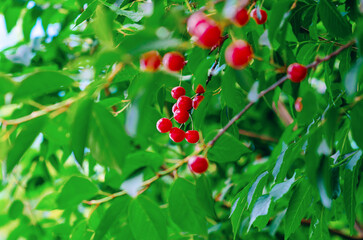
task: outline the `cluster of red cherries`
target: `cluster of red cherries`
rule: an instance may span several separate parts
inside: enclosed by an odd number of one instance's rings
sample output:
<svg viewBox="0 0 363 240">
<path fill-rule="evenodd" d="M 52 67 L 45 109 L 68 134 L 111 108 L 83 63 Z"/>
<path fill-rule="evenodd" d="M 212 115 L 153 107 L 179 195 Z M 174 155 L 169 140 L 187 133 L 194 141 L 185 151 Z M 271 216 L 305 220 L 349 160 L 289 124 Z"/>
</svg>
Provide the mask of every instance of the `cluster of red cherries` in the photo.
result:
<svg viewBox="0 0 363 240">
<path fill-rule="evenodd" d="M 205 49 L 211 49 L 219 46 L 223 40 L 222 34 L 223 30 L 220 24 L 213 19 L 199 11 L 192 14 L 187 21 L 187 30 L 191 36 L 196 45 Z M 151 51 L 142 55 L 140 59 L 140 70 L 152 72 L 157 71 L 162 64 L 167 71 L 172 72 L 178 72 L 182 70 L 186 62 L 184 56 L 178 52 L 168 52 L 162 59 L 158 51 Z M 180 86 L 173 88 L 171 92 L 172 97 L 177 100 L 172 109 L 174 120 L 180 124 L 184 124 L 188 121 L 192 108 L 197 109 L 200 103 L 204 98 L 203 94 L 206 90 L 199 84 L 195 91 L 196 95 L 193 99 L 189 97 L 185 96 L 186 92 L 184 88 Z M 251 62 L 254 57 L 253 49 L 247 41 L 240 39 L 234 39 L 225 50 L 225 59 L 227 64 L 234 69 L 243 69 Z M 186 132 L 179 128 L 174 127 L 170 119 L 162 118 L 156 124 L 158 131 L 162 133 L 169 133 L 170 138 L 175 142 L 182 142 L 185 138 L 188 143 L 197 143 L 199 140 L 199 133 L 195 130 L 190 130 Z M 239 27 L 246 25 L 251 16 L 257 24 L 264 24 L 267 20 L 267 13 L 258 7 L 254 9 L 249 13 L 244 7 L 239 7 L 229 18 L 230 22 Z M 287 67 L 287 76 L 292 82 L 299 83 L 307 76 L 307 67 L 297 63 L 293 63 Z M 208 160 L 202 156 L 192 156 L 188 162 L 189 169 L 195 173 L 204 173 L 208 168 Z M 301 97 L 298 102 L 298 111 L 302 110 Z"/>
<path fill-rule="evenodd" d="M 197 109 L 200 103 L 204 100 L 204 96 L 202 94 L 206 91 L 202 85 L 198 85 L 195 91 L 196 95 L 193 99 L 187 96 L 185 96 L 186 92 L 184 88 L 180 86 L 174 87 L 171 91 L 171 96 L 178 101 L 173 105 L 172 110 L 174 119 L 177 123 L 182 124 L 186 123 L 189 119 L 191 110 L 193 109 Z M 169 132 L 169 136 L 171 140 L 178 143 L 185 139 L 189 143 L 197 143 L 199 140 L 199 135 L 198 131 L 194 130 L 189 130 L 185 132 L 181 129 L 177 127 L 173 127 L 171 120 L 166 118 L 161 118 L 156 125 L 158 132 L 165 133 Z"/>
</svg>

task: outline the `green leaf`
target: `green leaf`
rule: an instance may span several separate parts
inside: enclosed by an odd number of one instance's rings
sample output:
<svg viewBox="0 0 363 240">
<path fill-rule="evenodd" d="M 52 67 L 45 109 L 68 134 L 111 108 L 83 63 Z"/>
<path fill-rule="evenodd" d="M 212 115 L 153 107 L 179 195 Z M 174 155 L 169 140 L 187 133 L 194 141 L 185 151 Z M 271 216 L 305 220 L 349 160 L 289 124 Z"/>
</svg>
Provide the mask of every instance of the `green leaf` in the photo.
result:
<svg viewBox="0 0 363 240">
<path fill-rule="evenodd" d="M 276 201 L 283 197 L 286 193 L 287 194 L 293 184 L 294 184 L 295 180 L 295 173 L 294 176 L 288 180 L 281 183 L 276 184 L 271 190 L 270 193 L 270 195 L 274 201 Z"/>
<path fill-rule="evenodd" d="M 163 163 L 163 158 L 160 154 L 152 152 L 142 151 L 137 151 L 139 152 L 132 153 L 128 155 L 127 155 L 123 169 L 122 179 L 126 179 L 128 177 L 135 171 L 143 167 L 151 167 L 152 170 L 156 172 L 158 171 L 160 167 Z"/>
<path fill-rule="evenodd" d="M 46 121 L 46 117 L 39 117 L 28 122 L 23 125 L 21 130 L 20 132 L 13 143 L 13 147 L 9 150 L 6 163 L 6 168 L 8 173 L 12 171 L 15 166 L 21 159 L 24 154 L 27 150 L 32 144 L 41 131 Z"/>
<path fill-rule="evenodd" d="M 82 200 L 85 200 L 92 197 L 97 194 L 98 190 L 97 186 L 88 179 L 83 177 L 73 176 L 64 184 L 64 185 L 56 201 L 58 205 L 61 209 L 64 209 L 77 206 L 78 204 L 82 202 Z"/>
<path fill-rule="evenodd" d="M 11 92 L 15 89 L 15 85 L 13 81 L 8 76 L 0 74 L 0 95 L 7 94 L 5 93 Z"/>
<path fill-rule="evenodd" d="M 15 91 L 14 95 L 14 99 L 19 100 L 27 98 L 35 98 L 47 94 L 66 89 L 72 86 L 74 82 L 71 78 L 59 72 L 47 71 L 42 71 L 44 72 L 39 72 L 32 74 L 23 80 Z"/>
<path fill-rule="evenodd" d="M 98 0 L 94 0 L 93 2 L 88 5 L 88 6 L 76 20 L 75 26 L 79 25 L 79 24 L 88 19 L 91 18 L 94 13 L 96 9 L 98 4 Z"/>
<path fill-rule="evenodd" d="M 349 70 L 344 79 L 344 85 L 348 96 L 353 96 L 357 91 L 357 87 L 359 82 L 363 82 L 363 72 L 362 68 L 363 64 L 363 59 L 361 58 L 360 57 L 357 61 L 350 70 Z"/>
<path fill-rule="evenodd" d="M 290 235 L 296 231 L 300 225 L 301 221 L 307 212 L 312 201 L 311 190 L 312 189 L 310 183 L 306 180 L 302 180 L 297 186 L 290 200 L 285 217 L 285 239 L 288 239 Z"/>
<path fill-rule="evenodd" d="M 88 231 L 88 227 L 87 220 L 82 220 L 75 226 L 73 228 L 71 235 L 71 240 L 76 240 L 91 239 L 93 234 L 91 231 Z"/>
<path fill-rule="evenodd" d="M 236 199 L 233 202 L 233 206 L 232 204 L 230 216 L 233 229 L 234 237 L 235 240 L 238 233 L 241 226 L 243 213 L 247 208 L 247 204 L 248 206 L 247 200 L 248 192 L 250 188 L 250 184 L 241 191 L 236 195 Z"/>
<path fill-rule="evenodd" d="M 101 164 L 107 166 L 116 168 L 120 172 L 124 163 L 124 159 L 131 150 L 129 138 L 126 133 L 122 125 L 105 107 L 100 104 L 94 104 L 92 112 L 90 128 L 89 139 L 89 145 L 91 152 L 92 156 Z"/>
<path fill-rule="evenodd" d="M 362 150 L 363 148 L 363 138 L 362 129 L 363 109 L 363 101 L 359 101 L 353 108 L 351 114 L 351 129 L 353 138 L 357 144 Z"/>
<path fill-rule="evenodd" d="M 89 99 L 78 101 L 74 107 L 75 114 L 70 134 L 71 134 L 71 146 L 73 150 L 76 159 L 81 166 L 83 162 L 85 148 L 87 145 L 88 136 L 89 132 L 89 127 L 91 119 L 92 108 L 93 104 L 93 100 Z"/>
<path fill-rule="evenodd" d="M 119 8 L 114 4 L 107 3 L 106 1 L 102 0 L 101 0 L 102 4 L 103 4 L 109 8 L 117 14 L 117 15 L 124 16 L 130 19 L 135 22 L 136 22 L 140 21 L 143 17 L 143 14 L 140 12 L 136 12 L 124 10 Z"/>
<path fill-rule="evenodd" d="M 249 230 L 252 225 L 253 224 L 257 226 L 261 229 L 268 223 L 269 217 L 268 215 L 271 204 L 271 196 L 267 195 L 262 195 L 262 196 L 258 198 L 254 206 L 250 215 L 249 227 L 248 228 Z"/>
<path fill-rule="evenodd" d="M 325 27 L 331 35 L 335 36 L 333 37 L 348 38 L 351 34 L 352 32 L 352 28 L 348 21 L 345 19 L 333 4 L 330 0 L 320 0 L 318 4 L 318 10 L 319 16 Z"/>
<path fill-rule="evenodd" d="M 15 219 L 21 216 L 24 208 L 24 204 L 20 200 L 17 200 L 13 201 L 9 208 L 8 213 L 10 219 Z"/>
<path fill-rule="evenodd" d="M 261 196 L 263 188 L 265 187 L 267 180 L 269 176 L 268 171 L 266 171 L 259 175 L 249 190 L 247 198 L 248 205 L 248 209 L 249 207 L 254 205 L 258 197 L 259 198 Z"/>
<path fill-rule="evenodd" d="M 140 196 L 131 202 L 129 209 L 129 219 L 130 227 L 135 239 L 142 240 L 166 240 L 167 238 L 166 218 L 160 208 L 155 203 L 148 199 L 142 196 Z"/>
<path fill-rule="evenodd" d="M 268 18 L 268 37 L 271 43 L 272 43 L 278 33 L 280 29 L 281 23 L 286 20 L 286 15 L 285 15 L 289 10 L 290 6 L 292 2 L 289 0 L 281 0 L 283 1 L 274 2 L 271 12 Z"/>
<path fill-rule="evenodd" d="M 250 152 L 250 150 L 238 140 L 228 133 L 224 133 L 215 143 L 212 148 L 208 151 L 208 156 L 209 160 L 217 162 L 231 162 L 239 160 L 241 156 Z M 216 135 L 216 131 L 213 132 L 207 136 L 206 141 L 210 140 Z"/>
<path fill-rule="evenodd" d="M 98 5 L 96 9 L 95 18 L 93 22 L 92 23 L 93 28 L 97 37 L 100 41 L 103 46 L 107 49 L 109 49 L 113 48 L 114 44 L 112 31 L 113 27 L 113 21 L 115 18 L 115 14 L 107 8 L 102 5 Z"/>
<path fill-rule="evenodd" d="M 10 33 L 11 31 L 15 26 L 17 22 L 19 17 L 22 10 L 22 8 L 20 7 L 10 6 L 5 10 L 4 14 L 6 25 L 7 32 Z"/>
<path fill-rule="evenodd" d="M 169 207 L 170 215 L 173 221 L 179 226 L 181 230 L 191 233 L 203 235 L 207 235 L 207 228 L 206 221 L 204 216 L 200 210 L 201 207 L 198 203 L 196 192 L 196 188 L 193 184 L 182 178 L 178 178 L 174 183 L 170 191 L 169 202 Z"/>
<path fill-rule="evenodd" d="M 50 193 L 42 198 L 35 208 L 35 209 L 40 210 L 49 210 L 47 211 L 53 210 L 58 208 L 57 202 L 56 201 L 58 197 L 58 193 Z"/>
<path fill-rule="evenodd" d="M 311 222 L 310 229 L 309 239 L 314 240 L 320 240 L 324 239 L 329 240 L 330 238 L 329 232 L 328 229 L 327 210 L 322 206 L 316 206 L 314 211 L 315 215 Z"/>
<path fill-rule="evenodd" d="M 212 218 L 217 219 L 217 217 L 214 206 L 215 201 L 214 200 L 212 196 L 212 193 L 210 184 L 208 179 L 204 174 L 197 178 L 196 185 L 196 195 L 200 205 L 205 212 L 207 216 L 211 217 Z"/>
<path fill-rule="evenodd" d="M 358 151 L 358 152 L 354 154 L 348 162 L 344 170 L 344 179 L 343 192 L 344 204 L 350 228 L 350 233 L 353 235 L 356 216 L 356 195 L 357 187 L 359 172 L 359 166 L 360 166 L 359 162 L 362 158 L 362 151 Z"/>
<path fill-rule="evenodd" d="M 117 198 L 113 200 L 112 204 L 107 210 L 100 221 L 100 222 L 95 232 L 94 240 L 99 240 L 103 239 L 111 227 L 115 224 L 115 220 L 120 218 L 120 216 L 125 215 L 127 214 L 129 205 L 131 200 L 131 198 L 126 195 L 127 196 L 122 196 Z"/>
<path fill-rule="evenodd" d="M 244 100 L 243 95 L 241 89 L 237 89 L 236 84 L 236 76 L 234 70 L 231 68 L 227 68 L 222 76 L 222 83 L 221 88 L 222 86 L 222 98 L 226 103 L 226 105 L 230 107 L 236 112 L 240 111 L 241 107 L 245 101 Z"/>
</svg>

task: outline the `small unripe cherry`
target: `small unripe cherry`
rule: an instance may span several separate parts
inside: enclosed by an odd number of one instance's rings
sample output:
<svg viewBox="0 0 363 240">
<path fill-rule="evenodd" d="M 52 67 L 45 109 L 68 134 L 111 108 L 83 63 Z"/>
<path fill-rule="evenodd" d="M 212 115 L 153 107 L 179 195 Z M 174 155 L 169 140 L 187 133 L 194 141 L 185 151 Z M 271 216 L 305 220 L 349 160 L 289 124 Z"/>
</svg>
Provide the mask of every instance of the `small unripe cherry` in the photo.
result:
<svg viewBox="0 0 363 240">
<path fill-rule="evenodd" d="M 199 95 L 195 97 L 194 96 L 192 103 L 192 107 L 195 109 L 197 109 L 200 103 L 204 100 L 204 96 L 200 95 Z"/>
<path fill-rule="evenodd" d="M 165 69 L 171 72 L 177 72 L 182 70 L 185 64 L 185 59 L 183 55 L 178 52 L 170 52 L 166 54 L 165 54 L 162 60 Z"/>
<path fill-rule="evenodd" d="M 177 109 L 178 109 L 177 104 L 176 102 L 172 107 L 172 109 L 173 115 Z"/>
<path fill-rule="evenodd" d="M 176 109 L 174 113 L 174 117 L 175 121 L 181 124 L 187 122 L 189 118 L 189 112 L 185 110 L 180 109 Z"/>
<path fill-rule="evenodd" d="M 249 16 L 248 12 L 245 8 L 241 8 L 237 10 L 235 16 L 231 19 L 234 24 L 239 27 L 246 25 L 249 20 Z"/>
<path fill-rule="evenodd" d="M 142 71 L 153 72 L 157 71 L 161 63 L 161 57 L 159 53 L 157 51 L 153 50 L 145 53 L 140 57 L 140 67 Z"/>
<path fill-rule="evenodd" d="M 242 40 L 237 40 L 233 42 L 226 48 L 225 55 L 225 59 L 228 65 L 236 69 L 243 69 L 251 60 L 253 56 L 253 51 L 251 47 L 246 41 Z"/>
<path fill-rule="evenodd" d="M 177 101 L 177 105 L 178 109 L 187 111 L 191 109 L 192 107 L 192 99 L 186 96 L 183 96 L 179 97 Z"/>
<path fill-rule="evenodd" d="M 294 63 L 290 65 L 289 64 L 287 71 L 288 78 L 293 82 L 298 83 L 300 82 L 306 77 L 307 73 L 307 68 L 304 66 L 298 63 Z"/>
<path fill-rule="evenodd" d="M 172 123 L 169 119 L 165 118 L 162 118 L 159 120 L 158 121 L 156 125 L 157 129 L 160 133 L 165 133 L 170 131 L 172 127 Z"/>
<path fill-rule="evenodd" d="M 190 130 L 185 133 L 185 138 L 188 143 L 197 143 L 199 140 L 199 132 L 195 130 Z"/>
<path fill-rule="evenodd" d="M 173 127 L 170 131 L 169 136 L 171 140 L 178 143 L 179 142 L 183 141 L 185 137 L 185 132 L 183 130 L 176 127 Z"/>
<path fill-rule="evenodd" d="M 180 97 L 185 95 L 186 93 L 185 89 L 183 87 L 179 86 L 175 87 L 171 90 L 171 95 L 174 99 L 178 100 L 177 99 Z"/>
<path fill-rule="evenodd" d="M 207 172 L 208 166 L 209 164 L 207 159 L 205 157 L 201 156 L 192 156 L 188 161 L 188 166 L 191 172 L 199 174 L 204 173 L 206 170 Z"/>
<path fill-rule="evenodd" d="M 256 21 L 256 23 L 260 25 L 260 24 L 264 24 L 267 20 L 267 14 L 265 10 L 259 9 L 259 13 L 256 7 L 255 9 L 252 10 L 250 14 L 252 18 Z"/>
<path fill-rule="evenodd" d="M 200 84 L 198 84 L 197 89 L 196 87 L 195 93 L 200 94 L 206 93 L 205 92 L 205 91 L 204 87 Z"/>
<path fill-rule="evenodd" d="M 295 109 L 297 112 L 301 112 L 303 108 L 302 99 L 301 97 L 298 97 L 295 102 L 294 105 Z"/>
</svg>

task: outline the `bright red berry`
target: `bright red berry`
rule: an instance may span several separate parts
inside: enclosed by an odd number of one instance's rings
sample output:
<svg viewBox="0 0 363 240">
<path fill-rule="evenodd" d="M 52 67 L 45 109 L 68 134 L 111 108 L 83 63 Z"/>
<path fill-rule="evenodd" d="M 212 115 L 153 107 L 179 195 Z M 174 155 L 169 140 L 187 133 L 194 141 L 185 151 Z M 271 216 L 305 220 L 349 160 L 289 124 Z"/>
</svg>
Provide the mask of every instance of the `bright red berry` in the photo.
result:
<svg viewBox="0 0 363 240">
<path fill-rule="evenodd" d="M 225 55 L 225 59 L 228 65 L 236 69 L 241 69 L 245 67 L 251 60 L 253 56 L 253 51 L 251 47 L 246 41 L 242 40 L 237 40 L 233 42 L 226 48 Z"/>
<path fill-rule="evenodd" d="M 185 137 L 185 132 L 182 130 L 176 127 L 173 127 L 170 131 L 169 136 L 171 140 L 178 143 L 179 142 L 183 141 Z"/>
<path fill-rule="evenodd" d="M 222 30 L 214 20 L 206 16 L 204 13 L 200 12 L 196 12 L 190 16 L 187 22 L 187 29 L 191 36 L 192 35 L 196 40 L 196 44 L 203 48 L 211 48 L 219 43 L 221 36 Z"/>
<path fill-rule="evenodd" d="M 199 140 L 199 132 L 195 130 L 190 130 L 185 133 L 185 138 L 188 143 L 197 143 Z"/>
<path fill-rule="evenodd" d="M 183 55 L 178 52 L 170 52 L 166 54 L 165 54 L 162 61 L 164 66 L 166 69 L 167 70 L 173 72 L 177 72 L 182 70 L 185 64 L 185 59 Z"/>
<path fill-rule="evenodd" d="M 306 67 L 302 65 L 297 63 L 292 63 L 294 64 L 289 65 L 287 71 L 288 78 L 293 82 L 298 83 L 300 82 L 306 77 L 307 73 L 307 69 Z"/>
<path fill-rule="evenodd" d="M 178 109 L 177 104 L 178 103 L 175 103 L 172 108 L 172 111 L 174 114 L 177 109 Z"/>
<path fill-rule="evenodd" d="M 142 71 L 155 72 L 159 67 L 161 63 L 161 58 L 160 54 L 157 51 L 153 50 L 155 51 L 150 51 L 143 54 L 140 59 L 140 67 Z"/>
<path fill-rule="evenodd" d="M 296 100 L 294 105 L 297 112 L 301 112 L 303 108 L 302 99 L 301 97 L 298 97 Z"/>
<path fill-rule="evenodd" d="M 179 86 L 178 87 L 174 87 L 171 91 L 171 95 L 174 99 L 178 99 L 180 97 L 185 95 L 186 93 L 185 89 L 183 87 Z"/>
<path fill-rule="evenodd" d="M 191 171 L 195 173 L 196 173 L 200 174 L 205 172 L 206 170 L 207 172 L 208 166 L 209 164 L 207 159 L 205 157 L 199 156 L 192 156 L 188 161 L 188 166 L 190 170 Z"/>
<path fill-rule="evenodd" d="M 206 93 L 205 92 L 205 91 L 204 87 L 200 84 L 199 84 L 196 89 L 195 92 L 195 93 L 200 94 Z"/>
<path fill-rule="evenodd" d="M 191 36 L 197 35 L 196 34 L 195 29 L 199 24 L 204 23 L 209 21 L 209 18 L 202 12 L 195 12 L 188 18 L 187 25 L 187 30 Z"/>
<path fill-rule="evenodd" d="M 195 97 L 194 96 L 192 103 L 192 107 L 195 109 L 197 109 L 200 103 L 204 100 L 204 96 L 200 95 L 199 95 Z"/>
<path fill-rule="evenodd" d="M 175 121 L 181 124 L 187 122 L 189 118 L 189 114 L 188 111 L 179 109 L 176 109 L 174 113 L 174 117 Z"/>
<path fill-rule="evenodd" d="M 179 97 L 177 101 L 177 105 L 178 109 L 187 111 L 191 109 L 192 107 L 192 99 L 186 96 L 183 96 Z"/>
<path fill-rule="evenodd" d="M 259 9 L 259 12 L 256 8 L 252 10 L 250 14 L 252 18 L 256 21 L 256 23 L 260 25 L 260 24 L 264 24 L 267 20 L 267 14 L 265 10 Z"/>
<path fill-rule="evenodd" d="M 162 133 L 165 133 L 170 131 L 172 127 L 172 123 L 169 119 L 165 118 L 162 118 L 157 122 L 156 126 L 158 131 Z"/>
<path fill-rule="evenodd" d="M 249 20 L 249 16 L 248 12 L 245 8 L 241 8 L 237 10 L 235 15 L 232 20 L 235 25 L 239 27 L 246 25 Z"/>
</svg>

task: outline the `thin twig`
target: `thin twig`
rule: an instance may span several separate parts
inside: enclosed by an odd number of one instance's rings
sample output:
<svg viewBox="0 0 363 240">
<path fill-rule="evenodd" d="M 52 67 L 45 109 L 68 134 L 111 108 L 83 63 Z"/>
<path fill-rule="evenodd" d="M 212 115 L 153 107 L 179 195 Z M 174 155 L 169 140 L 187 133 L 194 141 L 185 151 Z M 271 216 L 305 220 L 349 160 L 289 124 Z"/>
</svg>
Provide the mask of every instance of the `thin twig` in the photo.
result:
<svg viewBox="0 0 363 240">
<path fill-rule="evenodd" d="M 218 133 L 208 144 L 209 147 L 212 147 L 215 143 L 228 129 L 230 127 L 239 119 L 240 119 L 245 112 L 252 106 L 253 106 L 255 102 L 249 102 L 238 114 L 229 121 L 225 127 L 221 129 Z M 312 68 L 316 68 L 316 66 L 323 62 L 330 60 L 333 57 L 337 55 L 355 43 L 355 41 L 352 41 L 348 43 L 340 47 L 340 48 L 323 58 L 316 58 L 316 60 L 312 63 L 306 66 L 308 69 Z M 280 79 L 269 87 L 258 94 L 257 100 L 264 96 L 265 95 L 269 92 L 273 90 L 278 86 L 285 82 L 288 78 L 288 76 L 286 75 Z"/>
<path fill-rule="evenodd" d="M 256 133 L 250 131 L 242 130 L 244 129 L 239 129 L 239 134 L 241 134 L 241 135 L 250 137 L 258 139 L 265 141 L 274 142 L 278 142 L 278 139 L 268 136 L 264 135 L 260 135 Z"/>
</svg>

